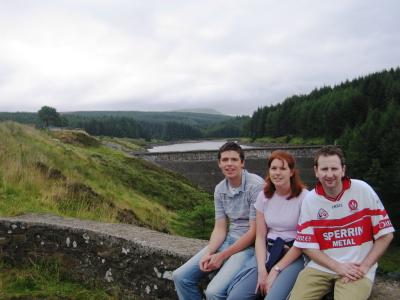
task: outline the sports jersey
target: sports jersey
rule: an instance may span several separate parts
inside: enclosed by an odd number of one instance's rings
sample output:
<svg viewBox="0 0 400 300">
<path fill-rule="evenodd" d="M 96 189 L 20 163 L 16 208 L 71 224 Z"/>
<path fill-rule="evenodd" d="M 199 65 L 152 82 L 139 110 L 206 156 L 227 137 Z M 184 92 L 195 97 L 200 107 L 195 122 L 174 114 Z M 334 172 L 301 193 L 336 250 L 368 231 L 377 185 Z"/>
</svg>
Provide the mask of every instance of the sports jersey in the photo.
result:
<svg viewBox="0 0 400 300">
<path fill-rule="evenodd" d="M 319 249 L 335 260 L 341 262 L 346 262 L 361 263 L 373 246 L 373 242 L 381 236 L 390 233 L 394 231 L 392 224 L 379 198 L 372 188 L 365 182 L 359 180 L 344 178 L 342 182 L 343 186 L 341 193 L 334 198 L 330 197 L 324 193 L 322 185 L 318 183 L 314 190 L 307 194 L 303 201 L 299 221 L 296 240 L 294 245 L 301 248 Z M 331 270 L 320 265 L 311 260 L 308 266 L 330 273 L 336 273 Z M 377 266 L 376 262 L 365 276 L 373 282 Z"/>
</svg>

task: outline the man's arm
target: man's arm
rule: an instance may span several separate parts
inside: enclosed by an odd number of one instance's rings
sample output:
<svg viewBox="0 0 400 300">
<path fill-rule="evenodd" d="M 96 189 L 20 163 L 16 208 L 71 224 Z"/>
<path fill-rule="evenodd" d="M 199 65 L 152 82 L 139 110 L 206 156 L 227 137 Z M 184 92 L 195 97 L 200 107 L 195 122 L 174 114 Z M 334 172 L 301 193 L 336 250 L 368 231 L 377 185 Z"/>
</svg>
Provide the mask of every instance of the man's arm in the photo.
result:
<svg viewBox="0 0 400 300">
<path fill-rule="evenodd" d="M 210 237 L 209 243 L 208 246 L 208 254 L 210 255 L 215 253 L 225 240 L 227 232 L 227 222 L 226 218 L 220 218 L 215 221 L 214 228 Z"/>
<path fill-rule="evenodd" d="M 393 235 L 394 234 L 390 233 L 382 236 L 375 240 L 374 244 L 372 248 L 368 254 L 361 263 L 360 266 L 361 270 L 366 274 L 371 267 L 375 264 L 384 253 L 393 239 Z"/>
<path fill-rule="evenodd" d="M 255 220 L 250 220 L 249 223 L 250 223 L 250 227 L 248 231 L 243 235 L 233 244 L 231 246 L 220 252 L 213 254 L 210 260 L 209 265 L 211 268 L 216 269 L 220 267 L 224 261 L 234 254 L 243 250 L 253 244 L 255 239 L 255 235 L 256 229 Z"/>
<path fill-rule="evenodd" d="M 210 237 L 209 243 L 207 247 L 207 252 L 201 259 L 199 263 L 200 267 L 201 270 L 205 272 L 211 271 L 215 269 L 210 263 L 211 256 L 215 253 L 225 240 L 227 232 L 227 223 L 226 218 L 220 218 L 215 221 L 214 228 Z"/>
</svg>

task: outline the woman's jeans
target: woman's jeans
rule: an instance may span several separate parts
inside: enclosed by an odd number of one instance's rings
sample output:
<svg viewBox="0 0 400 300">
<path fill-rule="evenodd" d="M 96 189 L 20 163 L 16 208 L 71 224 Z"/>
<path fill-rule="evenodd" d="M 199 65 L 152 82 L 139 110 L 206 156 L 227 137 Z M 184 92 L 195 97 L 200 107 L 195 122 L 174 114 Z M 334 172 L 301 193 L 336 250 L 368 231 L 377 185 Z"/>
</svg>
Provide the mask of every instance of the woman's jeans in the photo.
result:
<svg viewBox="0 0 400 300">
<path fill-rule="evenodd" d="M 250 247 L 229 257 L 210 282 L 205 292 L 207 300 L 220 299 L 226 299 L 228 290 L 233 279 L 238 272 L 243 269 L 247 261 L 251 260 L 254 256 L 254 247 Z M 202 272 L 199 267 L 199 262 L 206 252 L 207 247 L 200 251 L 183 265 L 173 272 L 173 279 L 178 296 L 180 300 L 198 300 L 202 299 L 202 294 L 199 289 L 198 285 L 200 280 L 210 274 L 210 272 Z M 219 252 L 227 248 L 235 242 L 236 240 L 228 236 L 225 241 L 218 250 Z"/>
<path fill-rule="evenodd" d="M 229 292 L 228 300 L 249 300 L 260 299 L 260 294 L 255 292 L 258 280 L 257 264 L 255 258 L 237 275 Z M 293 287 L 299 273 L 304 267 L 304 257 L 300 256 L 297 260 L 293 262 L 279 273 L 267 295 L 265 296 L 264 300 L 286 300 Z"/>
</svg>

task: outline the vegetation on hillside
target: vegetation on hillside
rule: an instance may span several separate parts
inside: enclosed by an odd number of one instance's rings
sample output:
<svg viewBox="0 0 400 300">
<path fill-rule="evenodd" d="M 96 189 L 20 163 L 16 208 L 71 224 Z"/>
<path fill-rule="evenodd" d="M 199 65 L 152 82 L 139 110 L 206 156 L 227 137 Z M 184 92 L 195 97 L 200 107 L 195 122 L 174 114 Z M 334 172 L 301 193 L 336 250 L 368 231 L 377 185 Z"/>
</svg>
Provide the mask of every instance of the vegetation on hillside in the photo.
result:
<svg viewBox="0 0 400 300">
<path fill-rule="evenodd" d="M 276 138 L 283 137 L 288 140 L 297 137 L 306 139 L 319 138 L 326 144 L 338 143 L 346 153 L 348 172 L 350 176 L 365 180 L 372 185 L 382 199 L 395 227 L 400 226 L 400 158 L 399 154 L 400 148 L 400 68 L 376 73 L 350 81 L 345 82 L 335 87 L 325 87 L 315 90 L 308 95 L 294 96 L 287 99 L 282 103 L 261 108 L 254 112 L 250 122 L 250 130 L 252 139 L 261 138 L 266 136 Z"/>
<path fill-rule="evenodd" d="M 182 176 L 162 169 L 148 162 L 127 156 L 122 152 L 103 145 L 100 140 L 89 135 L 83 131 L 72 130 L 46 131 L 12 122 L 0 122 L 1 141 L 0 146 L 0 214 L 9 216 L 30 212 L 42 212 L 107 222 L 121 222 L 141 225 L 160 231 L 201 238 L 207 238 L 211 229 L 209 222 L 210 213 L 204 221 L 204 210 L 212 210 L 212 195 L 195 187 Z M 129 140 L 122 140 L 125 146 L 129 145 Z"/>
</svg>

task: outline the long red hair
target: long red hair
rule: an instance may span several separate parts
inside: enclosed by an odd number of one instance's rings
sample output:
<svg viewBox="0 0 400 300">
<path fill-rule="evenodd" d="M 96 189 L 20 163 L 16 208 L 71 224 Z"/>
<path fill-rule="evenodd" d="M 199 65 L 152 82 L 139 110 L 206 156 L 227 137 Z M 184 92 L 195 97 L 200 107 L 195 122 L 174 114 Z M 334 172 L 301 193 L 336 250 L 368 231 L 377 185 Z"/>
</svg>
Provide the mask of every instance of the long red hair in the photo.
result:
<svg viewBox="0 0 400 300">
<path fill-rule="evenodd" d="M 298 169 L 295 166 L 296 164 L 294 156 L 289 153 L 284 151 L 277 150 L 272 152 L 272 153 L 268 159 L 268 170 L 270 169 L 273 160 L 276 159 L 287 162 L 290 170 L 294 173 L 292 175 L 290 178 L 290 185 L 291 193 L 287 198 L 288 200 L 298 196 L 302 191 L 305 187 L 300 178 Z M 265 179 L 264 194 L 266 198 L 271 198 L 274 194 L 276 189 L 274 185 L 271 180 L 268 172 L 268 174 Z"/>
</svg>

